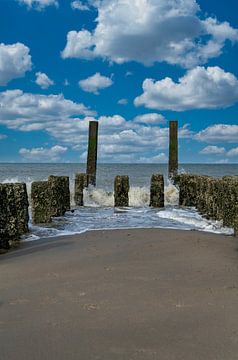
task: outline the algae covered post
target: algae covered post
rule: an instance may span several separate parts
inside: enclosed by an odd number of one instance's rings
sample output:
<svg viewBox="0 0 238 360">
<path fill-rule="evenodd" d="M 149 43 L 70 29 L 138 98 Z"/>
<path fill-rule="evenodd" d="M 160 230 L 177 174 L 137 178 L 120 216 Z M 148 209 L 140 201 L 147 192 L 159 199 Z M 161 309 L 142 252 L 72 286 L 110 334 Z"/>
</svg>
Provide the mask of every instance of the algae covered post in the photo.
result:
<svg viewBox="0 0 238 360">
<path fill-rule="evenodd" d="M 155 207 L 161 208 L 164 207 L 164 179 L 163 175 L 159 174 L 153 174 L 151 178 L 150 197 L 150 206 Z"/>
<path fill-rule="evenodd" d="M 115 206 L 118 207 L 125 207 L 129 206 L 129 177 L 127 176 L 116 176 L 114 183 L 114 194 Z"/>
<path fill-rule="evenodd" d="M 169 134 L 169 166 L 168 171 L 169 177 L 172 177 L 177 174 L 178 168 L 178 121 L 170 121 Z"/>
<path fill-rule="evenodd" d="M 75 205 L 78 206 L 82 206 L 84 205 L 83 196 L 83 191 L 87 186 L 88 179 L 87 174 L 83 173 L 77 173 L 75 176 L 75 190 L 74 197 Z"/>
<path fill-rule="evenodd" d="M 90 121 L 89 124 L 88 148 L 87 165 L 88 184 L 96 186 L 96 178 L 97 158 L 97 153 L 98 133 L 98 122 L 96 121 Z"/>
<path fill-rule="evenodd" d="M 52 221 L 51 216 L 52 218 L 51 211 L 51 200 L 50 185 L 48 181 L 36 181 L 38 182 L 33 182 L 31 186 L 31 192 L 32 214 L 32 220 L 33 224 L 49 223 Z"/>
</svg>

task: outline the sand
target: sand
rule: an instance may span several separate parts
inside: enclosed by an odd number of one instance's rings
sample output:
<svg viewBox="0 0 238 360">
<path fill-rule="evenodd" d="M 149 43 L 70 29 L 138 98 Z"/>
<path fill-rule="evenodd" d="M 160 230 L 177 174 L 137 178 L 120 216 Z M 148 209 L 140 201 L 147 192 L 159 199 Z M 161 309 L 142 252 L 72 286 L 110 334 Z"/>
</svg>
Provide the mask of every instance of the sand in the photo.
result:
<svg viewBox="0 0 238 360">
<path fill-rule="evenodd" d="M 86 360 L 148 360 L 238 360 L 238 247 L 237 238 L 192 231 L 185 231 L 149 229 L 141 230 L 96 231 L 74 236 L 57 238 L 22 244 L 19 249 L 0 257 L 0 360 L 69 360 L 73 359 Z"/>
</svg>

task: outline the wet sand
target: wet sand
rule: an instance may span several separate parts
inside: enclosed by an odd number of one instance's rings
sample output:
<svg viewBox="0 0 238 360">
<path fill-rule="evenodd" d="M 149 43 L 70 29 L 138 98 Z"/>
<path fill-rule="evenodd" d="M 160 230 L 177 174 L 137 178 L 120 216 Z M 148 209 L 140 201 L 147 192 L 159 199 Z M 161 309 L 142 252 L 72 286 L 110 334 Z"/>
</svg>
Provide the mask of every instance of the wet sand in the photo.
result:
<svg viewBox="0 0 238 360">
<path fill-rule="evenodd" d="M 92 360 L 199 360 L 238 360 L 238 238 L 192 231 L 148 229 L 146 230 L 125 230 L 89 232 L 81 235 L 43 240 L 23 244 L 19 249 L 0 257 L 0 360 L 6 360 Z"/>
</svg>

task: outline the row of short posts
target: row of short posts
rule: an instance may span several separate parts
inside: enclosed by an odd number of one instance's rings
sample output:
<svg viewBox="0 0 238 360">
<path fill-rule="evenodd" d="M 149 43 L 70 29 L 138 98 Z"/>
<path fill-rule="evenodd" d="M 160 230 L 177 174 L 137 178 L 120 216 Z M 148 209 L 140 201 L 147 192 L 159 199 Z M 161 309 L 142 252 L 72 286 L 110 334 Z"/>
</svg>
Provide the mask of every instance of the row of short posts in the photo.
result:
<svg viewBox="0 0 238 360">
<path fill-rule="evenodd" d="M 29 206 L 27 193 L 26 184 L 22 183 L 7 183 L 5 184 L 0 184 L 0 252 L 4 251 L 15 245 L 19 242 L 21 236 L 28 232 L 28 223 L 29 219 L 28 206 Z"/>
<path fill-rule="evenodd" d="M 228 176 L 218 179 L 207 176 L 187 174 L 174 176 L 174 182 L 179 186 L 179 206 L 194 207 L 204 216 L 208 219 L 222 221 L 224 227 L 234 228 L 235 235 L 238 235 L 238 176 Z"/>
<path fill-rule="evenodd" d="M 125 175 L 120 177 L 119 175 L 115 177 L 114 184 L 114 207 L 129 207 L 129 189 L 130 191 L 129 177 Z M 150 197 L 150 206 L 160 208 L 164 207 L 164 178 L 162 174 L 156 174 L 151 176 Z M 89 183 L 88 178 L 88 174 L 80 173 L 75 175 L 75 189 L 74 198 L 76 206 L 84 206 L 84 189 L 88 187 Z"/>
</svg>

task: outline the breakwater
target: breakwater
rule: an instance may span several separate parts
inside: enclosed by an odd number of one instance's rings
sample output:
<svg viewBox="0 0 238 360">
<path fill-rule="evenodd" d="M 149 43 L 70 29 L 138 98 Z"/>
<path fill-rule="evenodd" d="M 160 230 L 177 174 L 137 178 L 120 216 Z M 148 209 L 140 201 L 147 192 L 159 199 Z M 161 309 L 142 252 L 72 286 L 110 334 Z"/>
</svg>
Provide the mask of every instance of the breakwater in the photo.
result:
<svg viewBox="0 0 238 360">
<path fill-rule="evenodd" d="M 179 205 L 181 210 L 191 207 L 195 207 L 204 218 L 218 220 L 226 227 L 233 228 L 237 235 L 238 193 L 238 176 L 230 176 L 217 179 L 207 176 L 185 174 L 174 176 L 174 181 L 179 190 Z M 0 184 L 0 249 L 6 249 L 16 245 L 19 241 L 20 237 L 28 232 L 28 224 L 29 220 L 28 207 L 28 196 L 25 184 L 16 183 L 18 184 Z M 70 199 L 69 178 L 66 176 L 50 176 L 47 181 L 36 181 L 32 183 L 30 199 L 33 224 L 49 224 L 54 217 L 63 216 L 66 212 L 70 210 Z M 130 179 L 126 176 L 116 176 L 114 184 L 114 192 L 110 193 L 112 198 L 107 206 L 135 206 L 130 202 L 129 195 L 135 189 L 130 184 Z M 147 200 L 144 206 L 150 206 L 160 209 L 164 207 L 165 190 L 164 177 L 158 173 L 151 176 L 150 189 Z M 77 211 L 80 211 L 85 201 L 88 205 L 88 193 L 89 193 L 87 177 L 85 174 L 75 174 L 75 186 L 70 198 L 74 198 Z M 94 189 L 94 193 L 100 192 L 100 189 Z M 160 212 L 162 217 L 165 213 Z"/>
<path fill-rule="evenodd" d="M 195 207 L 199 212 L 201 214 L 208 219 L 210 219 L 222 221 L 224 227 L 229 227 L 234 229 L 235 236 L 237 235 L 238 229 L 238 176 L 226 176 L 220 179 L 217 179 L 206 176 L 187 174 L 179 175 L 174 177 L 174 181 L 179 189 L 179 205 L 187 207 Z"/>
<path fill-rule="evenodd" d="M 29 217 L 28 208 L 29 204 L 28 201 L 28 197 L 26 188 L 26 184 L 22 183 L 16 183 L 14 184 L 0 184 L 0 250 L 2 249 L 6 250 L 16 245 L 20 239 L 21 235 L 22 235 L 28 232 L 28 227 Z"/>
</svg>

